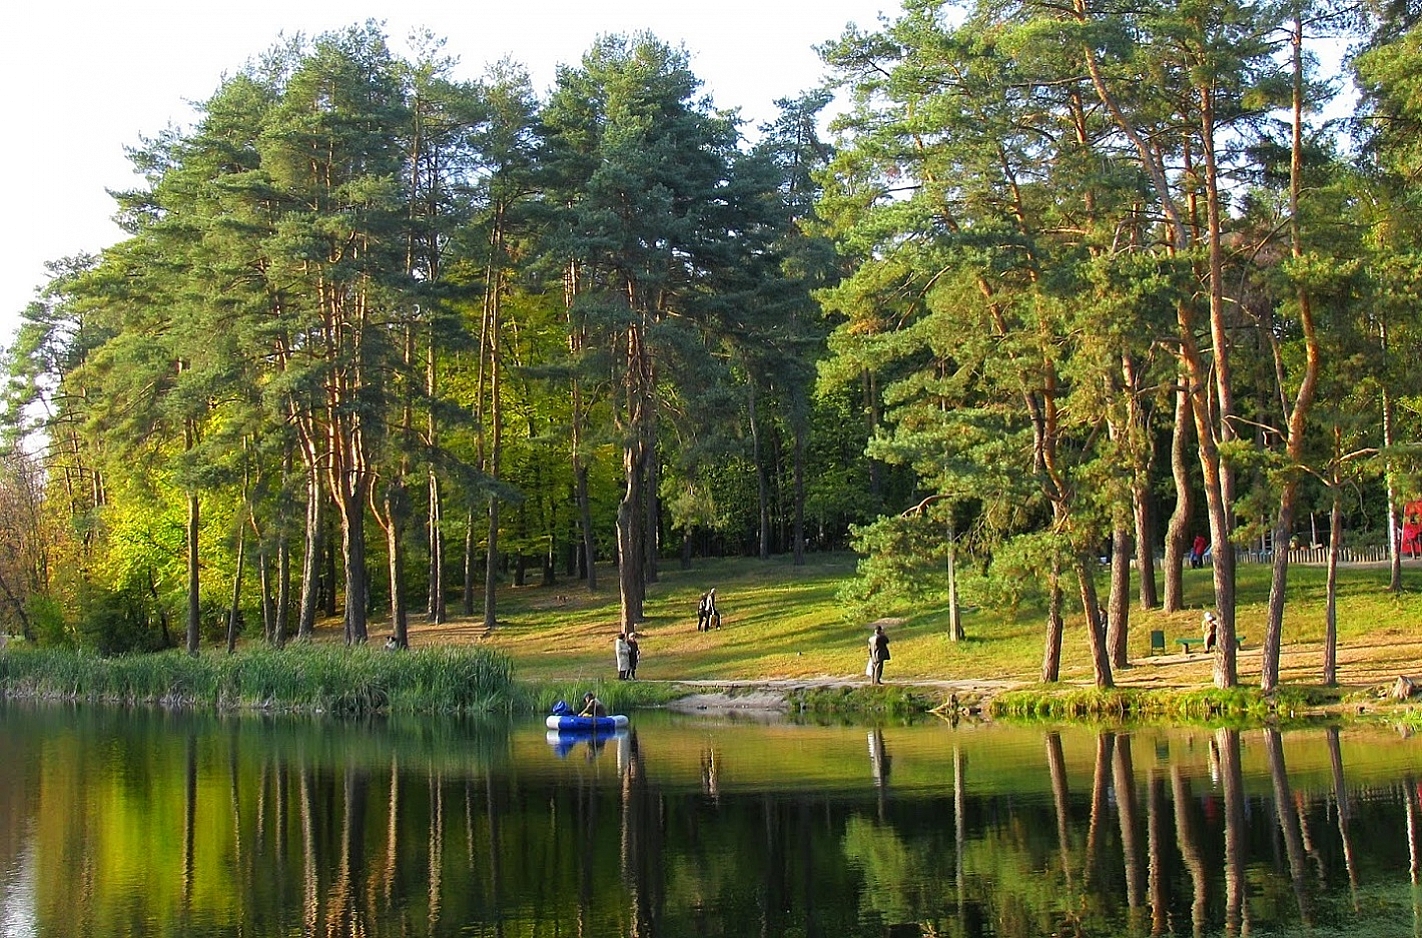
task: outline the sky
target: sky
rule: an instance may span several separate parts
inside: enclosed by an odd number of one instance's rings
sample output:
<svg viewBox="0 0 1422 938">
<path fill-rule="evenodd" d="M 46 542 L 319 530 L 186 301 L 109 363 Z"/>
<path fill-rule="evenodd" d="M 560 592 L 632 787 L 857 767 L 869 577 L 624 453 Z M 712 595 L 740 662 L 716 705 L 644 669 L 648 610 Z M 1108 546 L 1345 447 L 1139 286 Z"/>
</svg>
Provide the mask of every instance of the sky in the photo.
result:
<svg viewBox="0 0 1422 938">
<path fill-rule="evenodd" d="M 507 56 L 525 65 L 540 93 L 552 86 L 558 64 L 576 64 L 597 36 L 648 30 L 663 41 L 686 48 L 692 69 L 719 108 L 739 108 L 752 127 L 774 116 L 774 101 L 818 85 L 825 71 L 813 47 L 841 35 L 849 22 L 872 30 L 882 14 L 894 15 L 897 0 L 721 0 L 695 3 L 672 0 L 428 0 L 406 4 L 360 0 L 248 0 L 236 3 L 197 3 L 168 0 L 39 0 L 6 13 L 7 41 L 0 57 L 0 87 L 7 87 L 6 139 L 0 149 L 0 177 L 10 180 L 0 237 L 0 346 L 10 343 L 22 312 L 46 280 L 45 262 L 84 252 L 96 252 L 124 237 L 111 220 L 115 205 L 107 193 L 136 185 L 124 149 L 171 126 L 188 127 L 195 117 L 190 103 L 207 99 L 223 80 L 285 35 L 313 35 L 372 19 L 382 22 L 395 50 L 404 53 L 404 37 L 423 27 L 447 39 L 446 51 L 460 60 L 459 78 L 478 78 L 489 64 Z"/>
</svg>

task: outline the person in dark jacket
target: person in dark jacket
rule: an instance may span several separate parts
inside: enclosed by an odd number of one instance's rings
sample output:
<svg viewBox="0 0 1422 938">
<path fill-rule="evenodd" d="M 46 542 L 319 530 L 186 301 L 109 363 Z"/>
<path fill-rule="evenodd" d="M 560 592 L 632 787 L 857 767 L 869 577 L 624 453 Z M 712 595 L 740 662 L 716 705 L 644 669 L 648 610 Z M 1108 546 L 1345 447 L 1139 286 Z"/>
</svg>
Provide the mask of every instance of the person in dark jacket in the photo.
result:
<svg viewBox="0 0 1422 938">
<path fill-rule="evenodd" d="M 884 663 L 890 659 L 889 640 L 885 633 L 882 625 L 876 625 L 874 630 L 869 639 L 869 659 L 867 671 L 873 684 L 881 684 Z"/>
</svg>

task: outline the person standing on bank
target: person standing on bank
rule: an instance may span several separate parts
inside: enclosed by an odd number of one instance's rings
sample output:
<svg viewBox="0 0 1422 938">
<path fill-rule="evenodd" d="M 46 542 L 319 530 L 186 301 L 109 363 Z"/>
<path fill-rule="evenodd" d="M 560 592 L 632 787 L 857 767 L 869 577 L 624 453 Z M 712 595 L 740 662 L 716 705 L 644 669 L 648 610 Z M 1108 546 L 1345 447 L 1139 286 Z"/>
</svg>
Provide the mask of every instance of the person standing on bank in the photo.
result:
<svg viewBox="0 0 1422 938">
<path fill-rule="evenodd" d="M 869 654 L 868 671 L 872 683 L 877 685 L 882 683 L 883 664 L 890 659 L 889 640 L 881 624 L 876 626 L 868 641 Z"/>
<path fill-rule="evenodd" d="M 630 668 L 630 650 L 625 633 L 619 632 L 615 638 L 614 651 L 619 680 L 628 680 Z"/>
<path fill-rule="evenodd" d="M 626 638 L 626 643 L 628 647 L 628 669 L 627 678 L 630 680 L 636 680 L 636 675 L 640 654 L 637 636 L 635 632 L 628 632 Z"/>
</svg>

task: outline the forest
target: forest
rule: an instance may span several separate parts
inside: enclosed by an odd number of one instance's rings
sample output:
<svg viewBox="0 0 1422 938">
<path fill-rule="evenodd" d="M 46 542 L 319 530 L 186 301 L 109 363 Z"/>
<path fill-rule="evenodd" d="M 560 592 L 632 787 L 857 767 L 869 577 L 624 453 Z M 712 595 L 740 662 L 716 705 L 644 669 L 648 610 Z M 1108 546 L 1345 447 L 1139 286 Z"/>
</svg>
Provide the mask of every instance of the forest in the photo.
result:
<svg viewBox="0 0 1422 938">
<path fill-rule="evenodd" d="M 1214 683 L 1237 685 L 1234 577 L 1241 555 L 1273 564 L 1262 685 L 1277 686 L 1291 545 L 1322 543 L 1335 570 L 1345 543 L 1386 545 L 1398 590 L 1419 482 L 1418 293 L 1422 285 L 1422 9 L 1409 2 L 906 2 L 874 30 L 850 29 L 818 48 L 830 77 L 755 129 L 716 105 L 679 48 L 648 34 L 602 37 L 543 94 L 516 61 L 500 61 L 469 82 L 432 32 L 397 53 L 377 23 L 279 42 L 222 80 L 191 127 L 166 129 L 130 151 L 143 185 L 113 195 L 126 239 L 96 255 L 57 259 L 6 351 L 0 498 L 0 625 L 32 642 L 114 653 L 308 639 L 320 618 L 341 616 L 347 644 L 367 643 L 374 627 L 406 647 L 410 617 L 471 617 L 497 627 L 499 585 L 618 591 L 623 628 L 635 626 L 660 564 L 716 555 L 762 556 L 853 549 L 861 559 L 843 600 L 856 613 L 924 603 L 1039 607 L 1043 624 L 1043 681 L 1056 681 L 1068 622 L 1080 622 L 1100 688 L 1124 662 L 1130 607 L 1181 609 L 1181 571 L 1195 535 L 1208 537 L 1220 641 Z"/>
</svg>

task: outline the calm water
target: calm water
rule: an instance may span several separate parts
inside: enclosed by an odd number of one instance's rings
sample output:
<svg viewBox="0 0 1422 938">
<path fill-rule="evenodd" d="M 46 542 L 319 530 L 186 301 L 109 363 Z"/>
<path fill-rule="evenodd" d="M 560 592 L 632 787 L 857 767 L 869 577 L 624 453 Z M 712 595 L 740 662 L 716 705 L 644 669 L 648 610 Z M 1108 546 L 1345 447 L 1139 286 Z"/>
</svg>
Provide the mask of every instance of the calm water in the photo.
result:
<svg viewBox="0 0 1422 938">
<path fill-rule="evenodd" d="M 541 724 L 492 725 L 416 720 L 346 723 L 300 718 L 209 718 L 151 712 L 0 705 L 0 935 L 7 936 L 703 936 L 1309 934 L 1422 936 L 1421 741 L 1383 730 L 1221 731 L 1152 729 L 1123 733 L 938 723 L 878 728 L 743 724 L 638 714 L 634 732 L 600 746 L 551 744 Z"/>
</svg>

